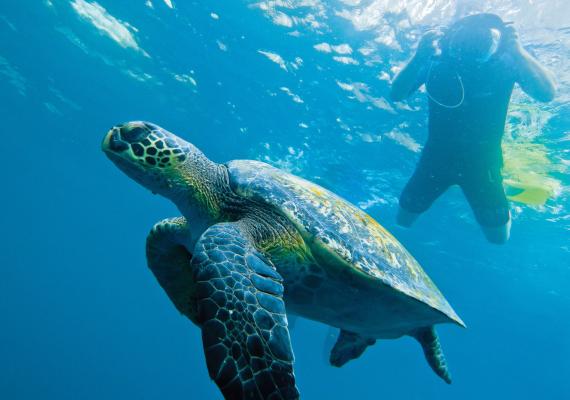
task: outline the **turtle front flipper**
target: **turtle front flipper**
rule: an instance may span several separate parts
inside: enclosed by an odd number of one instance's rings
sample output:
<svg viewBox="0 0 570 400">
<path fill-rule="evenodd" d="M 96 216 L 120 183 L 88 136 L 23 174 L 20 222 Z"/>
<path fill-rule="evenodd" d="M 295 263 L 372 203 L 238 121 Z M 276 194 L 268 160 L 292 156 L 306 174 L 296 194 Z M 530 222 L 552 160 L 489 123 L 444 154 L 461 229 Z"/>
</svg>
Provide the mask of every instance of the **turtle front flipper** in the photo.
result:
<svg viewBox="0 0 570 400">
<path fill-rule="evenodd" d="M 357 358 L 361 356 L 368 346 L 373 345 L 377 340 L 370 338 L 366 338 L 356 333 L 350 332 L 345 330 L 341 330 L 337 340 L 331 352 L 329 360 L 332 366 L 341 367 L 349 361 Z"/>
<path fill-rule="evenodd" d="M 178 217 L 163 220 L 154 225 L 147 237 L 146 246 L 147 263 L 159 283 L 178 310 L 195 322 L 194 307 L 191 301 L 192 277 L 190 266 L 191 254 L 188 248 L 191 237 L 186 218 Z"/>
<path fill-rule="evenodd" d="M 414 337 L 419 342 L 423 349 L 427 362 L 435 373 L 447 383 L 451 385 L 451 375 L 448 369 L 444 354 L 438 337 L 434 327 L 430 327 L 417 329 L 410 336 Z"/>
<path fill-rule="evenodd" d="M 273 266 L 254 246 L 244 223 L 219 223 L 207 229 L 196 244 L 192 261 L 196 289 L 198 322 L 201 326 L 203 343 L 209 375 L 220 388 L 226 399 L 299 399 L 299 393 L 295 385 L 293 370 L 293 358 L 284 304 L 282 279 Z"/>
</svg>

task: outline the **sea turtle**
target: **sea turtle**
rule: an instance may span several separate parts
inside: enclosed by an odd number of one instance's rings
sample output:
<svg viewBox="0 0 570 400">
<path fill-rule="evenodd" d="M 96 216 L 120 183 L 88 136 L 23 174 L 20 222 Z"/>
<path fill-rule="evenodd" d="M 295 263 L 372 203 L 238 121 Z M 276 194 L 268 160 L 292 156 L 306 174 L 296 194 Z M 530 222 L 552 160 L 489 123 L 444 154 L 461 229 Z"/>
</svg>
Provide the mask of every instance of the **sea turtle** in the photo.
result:
<svg viewBox="0 0 570 400">
<path fill-rule="evenodd" d="M 183 216 L 164 220 L 156 224 L 149 233 L 146 246 L 148 266 L 177 309 L 201 328 L 207 367 L 210 375 L 227 399 L 297 399 L 299 395 L 293 372 L 293 355 L 288 328 L 287 313 L 299 315 L 341 329 L 330 356 L 331 365 L 339 366 L 359 356 L 378 339 L 391 339 L 408 335 L 418 340 L 432 369 L 447 382 L 451 380 L 434 325 L 440 323 L 464 324 L 416 261 L 395 238 L 366 213 L 328 190 L 308 181 L 258 161 L 236 160 L 223 164 L 213 162 L 194 146 L 157 125 L 136 121 L 113 127 L 106 135 L 102 145 L 107 156 L 130 177 L 152 191 L 173 201 Z"/>
</svg>

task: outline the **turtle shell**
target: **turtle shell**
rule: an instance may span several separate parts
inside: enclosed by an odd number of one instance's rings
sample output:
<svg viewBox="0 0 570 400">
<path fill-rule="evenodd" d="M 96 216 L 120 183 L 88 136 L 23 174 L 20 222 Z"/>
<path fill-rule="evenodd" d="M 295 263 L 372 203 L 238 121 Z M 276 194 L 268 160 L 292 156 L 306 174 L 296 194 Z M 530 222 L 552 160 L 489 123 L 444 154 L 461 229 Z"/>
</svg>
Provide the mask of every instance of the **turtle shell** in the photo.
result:
<svg viewBox="0 0 570 400">
<path fill-rule="evenodd" d="M 365 212 L 325 188 L 262 162 L 247 160 L 235 160 L 227 164 L 231 187 L 240 196 L 267 204 L 278 210 L 294 224 L 311 248 L 330 253 L 334 258 L 342 260 L 346 268 L 351 268 L 400 292 L 440 311 L 460 325 L 465 325 L 418 263 L 396 238 Z"/>
</svg>

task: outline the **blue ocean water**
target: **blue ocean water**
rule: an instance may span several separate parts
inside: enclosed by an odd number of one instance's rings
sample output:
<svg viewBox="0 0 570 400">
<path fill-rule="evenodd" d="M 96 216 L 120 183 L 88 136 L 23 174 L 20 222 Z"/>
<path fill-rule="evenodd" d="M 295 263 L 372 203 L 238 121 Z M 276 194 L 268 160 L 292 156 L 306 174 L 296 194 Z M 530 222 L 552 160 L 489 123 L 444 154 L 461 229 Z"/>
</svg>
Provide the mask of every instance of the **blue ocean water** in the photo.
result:
<svg viewBox="0 0 570 400">
<path fill-rule="evenodd" d="M 315 181 L 362 207 L 396 236 L 420 262 L 469 327 L 439 326 L 440 335 L 455 382 L 448 387 L 429 370 L 418 344 L 409 339 L 379 342 L 358 359 L 339 369 L 327 365 L 323 352 L 327 327 L 300 318 L 292 331 L 297 382 L 304 399 L 570 399 L 570 210 L 568 169 L 570 164 L 570 6 L 563 0 L 422 1 L 356 0 L 197 1 L 167 0 L 110 1 L 63 0 L 0 2 L 0 115 L 3 142 L 0 307 L 0 399 L 219 399 L 221 394 L 207 376 L 199 330 L 178 314 L 146 267 L 143 243 L 150 227 L 161 218 L 178 215 L 174 206 L 126 178 L 99 150 L 104 133 L 114 124 L 131 120 L 151 120 L 194 143 L 214 160 L 259 159 Z M 426 101 L 423 92 L 403 104 L 388 101 L 389 82 L 408 59 L 421 32 L 474 11 L 492 11 L 515 23 L 525 46 L 556 75 L 559 87 L 555 102 L 536 104 L 517 89 L 513 96 L 506 141 L 547 154 L 548 161 L 529 163 L 556 187 L 545 205 L 533 207 L 514 202 L 512 239 L 504 246 L 492 246 L 485 241 L 459 189 L 450 191 L 409 231 L 395 226 L 398 196 L 413 170 L 426 136 Z"/>
</svg>

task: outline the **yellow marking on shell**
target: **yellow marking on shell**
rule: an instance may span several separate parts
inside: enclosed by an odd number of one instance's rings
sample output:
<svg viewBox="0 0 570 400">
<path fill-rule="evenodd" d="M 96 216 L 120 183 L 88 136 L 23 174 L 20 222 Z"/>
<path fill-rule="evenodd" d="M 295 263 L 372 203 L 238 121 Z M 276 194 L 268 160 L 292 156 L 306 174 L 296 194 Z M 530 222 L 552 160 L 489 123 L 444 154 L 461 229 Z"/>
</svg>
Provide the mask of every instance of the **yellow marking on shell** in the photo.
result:
<svg viewBox="0 0 570 400">
<path fill-rule="evenodd" d="M 279 174 L 274 174 L 275 178 L 284 184 L 291 190 L 313 205 L 318 212 L 324 217 L 335 219 L 339 227 L 339 233 L 348 234 L 352 232 L 351 223 L 348 219 L 353 218 L 362 224 L 368 233 L 368 237 L 360 238 L 370 248 L 377 248 L 381 250 L 384 257 L 392 268 L 405 268 L 414 281 L 424 281 L 426 277 L 418 263 L 409 256 L 400 260 L 390 248 L 398 249 L 403 254 L 409 254 L 396 239 L 393 235 L 368 214 L 319 186 L 311 182 L 295 176 L 289 176 L 285 179 Z M 380 278 L 384 278 L 384 274 L 378 266 L 366 257 L 353 261 L 353 255 L 344 245 L 329 237 L 328 247 L 357 268 Z M 395 281 L 394 286 L 399 289 L 409 289 L 407 283 Z"/>
<path fill-rule="evenodd" d="M 389 232 L 373 218 L 365 212 L 359 210 L 355 213 L 355 217 L 365 225 L 370 236 L 381 249 L 386 249 L 390 245 L 401 250 L 403 253 L 405 251 L 399 242 L 395 239 L 393 235 Z M 410 257 L 406 257 L 403 266 L 393 252 L 386 251 L 385 256 L 390 258 L 390 265 L 395 268 L 404 268 L 409 272 L 415 282 L 423 278 L 423 273 L 420 266 Z"/>
<path fill-rule="evenodd" d="M 315 194 L 318 198 L 322 197 L 326 194 L 325 193 L 321 188 L 316 186 L 317 185 L 313 185 L 310 189 L 313 194 Z"/>
</svg>

